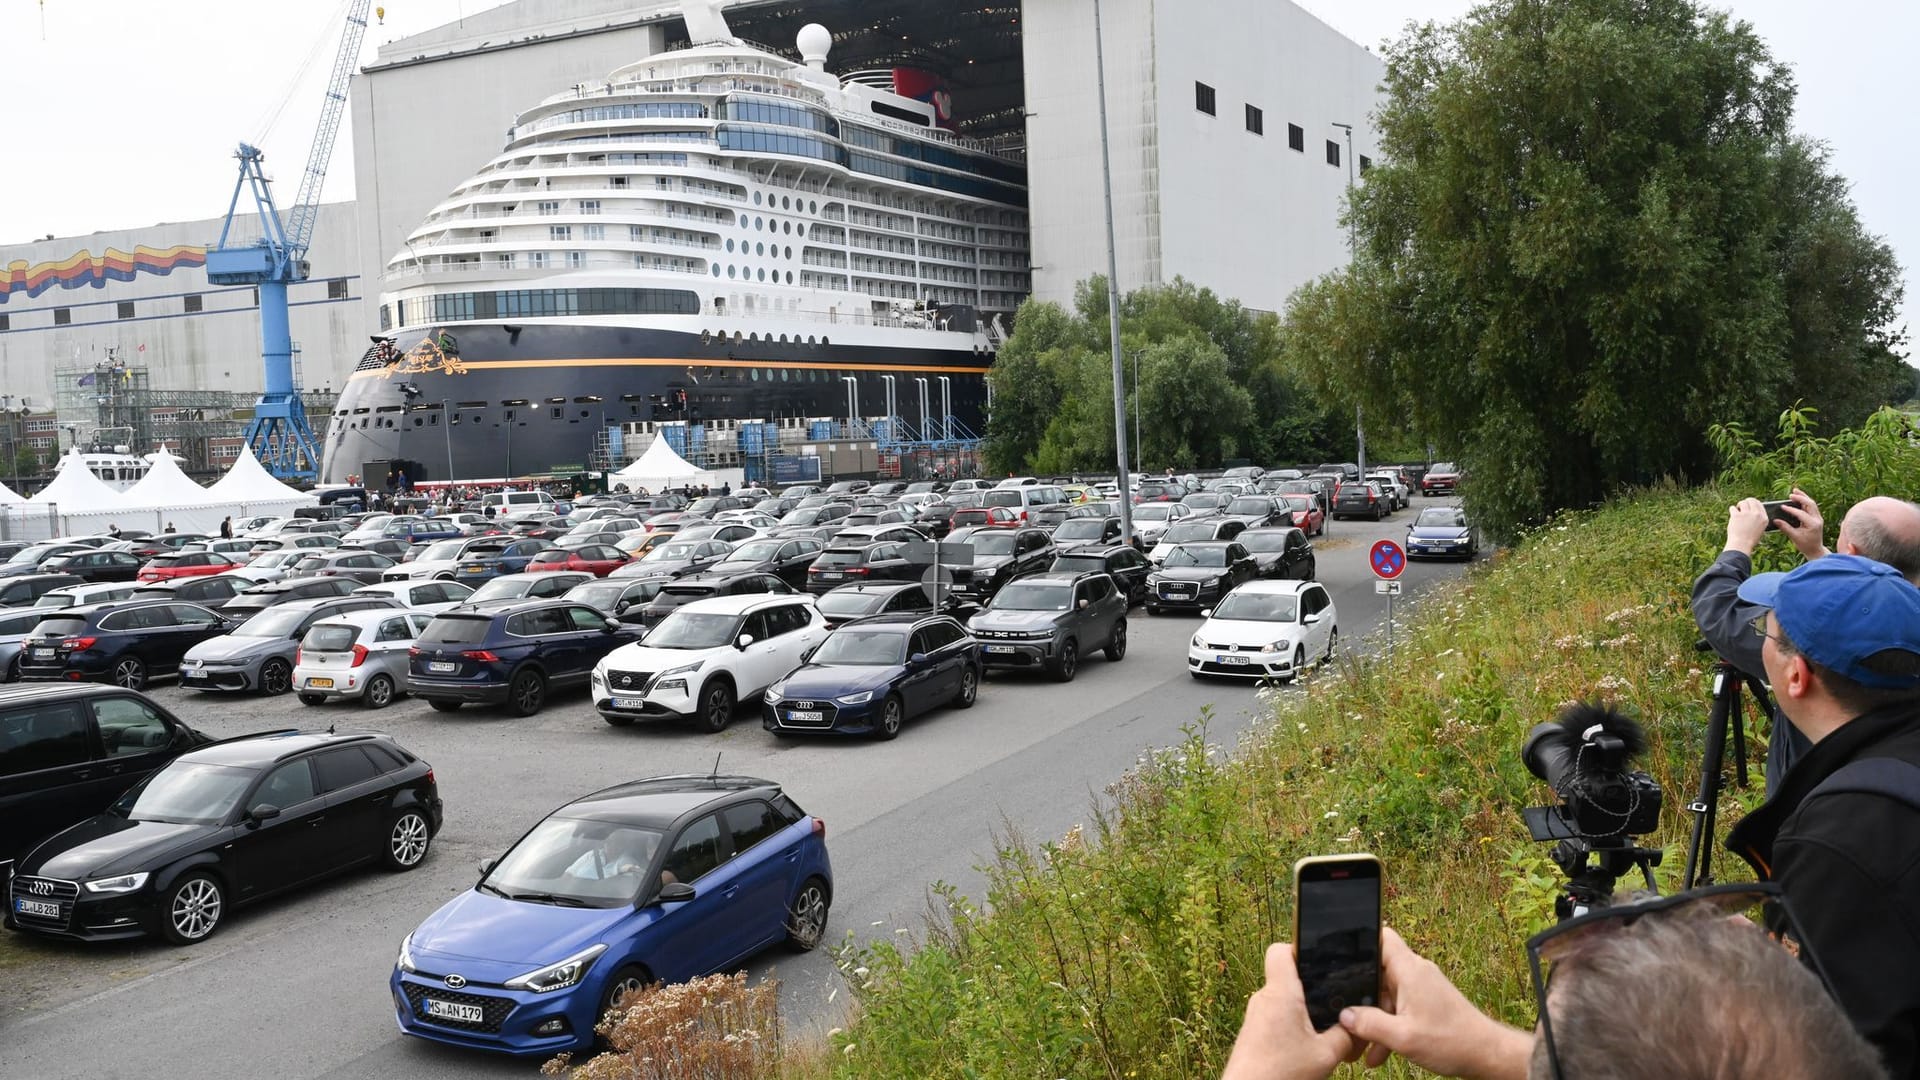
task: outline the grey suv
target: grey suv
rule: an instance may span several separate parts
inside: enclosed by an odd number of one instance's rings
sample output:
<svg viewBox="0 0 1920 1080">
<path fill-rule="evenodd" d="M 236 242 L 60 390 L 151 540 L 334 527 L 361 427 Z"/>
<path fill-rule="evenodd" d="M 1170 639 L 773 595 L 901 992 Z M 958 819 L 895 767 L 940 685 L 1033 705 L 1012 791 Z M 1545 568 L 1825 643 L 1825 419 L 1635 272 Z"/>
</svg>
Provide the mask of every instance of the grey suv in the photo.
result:
<svg viewBox="0 0 1920 1080">
<path fill-rule="evenodd" d="M 1127 651 L 1127 597 L 1110 575 L 1100 572 L 1049 572 L 1023 577 L 1005 584 L 994 596 L 988 607 L 973 617 L 969 628 L 981 643 L 982 666 L 1042 667 L 1060 682 L 1074 679 L 1082 653 L 1102 648 L 1108 661 L 1120 661 Z"/>
</svg>

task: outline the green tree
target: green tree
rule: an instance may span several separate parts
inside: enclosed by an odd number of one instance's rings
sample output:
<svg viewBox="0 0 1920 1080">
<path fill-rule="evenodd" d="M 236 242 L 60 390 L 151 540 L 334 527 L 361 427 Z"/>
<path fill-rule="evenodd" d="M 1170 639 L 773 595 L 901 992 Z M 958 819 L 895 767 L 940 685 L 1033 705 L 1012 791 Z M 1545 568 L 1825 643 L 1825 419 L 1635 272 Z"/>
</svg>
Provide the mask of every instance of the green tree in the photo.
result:
<svg viewBox="0 0 1920 1080">
<path fill-rule="evenodd" d="M 1057 304 L 1029 300 L 1020 307 L 1016 319 L 1016 331 L 1001 350 L 988 376 L 994 403 L 989 415 L 984 448 L 985 464 L 992 473 L 1023 471 L 1040 444 L 1060 402 L 1068 364 L 1067 351 L 1084 346 L 1085 331 L 1075 318 Z"/>
<path fill-rule="evenodd" d="M 1758 423 L 1803 389 L 1876 372 L 1880 389 L 1801 394 L 1847 416 L 1893 385 L 1892 337 L 1884 329 L 1899 298 L 1890 253 L 1864 233 L 1820 154 L 1789 136 L 1794 84 L 1749 26 L 1687 0 L 1492 0 L 1452 26 L 1424 25 L 1390 49 L 1380 128 L 1383 162 L 1370 170 L 1347 210 L 1358 241 L 1354 264 L 1303 289 L 1289 302 L 1285 330 L 1289 365 L 1337 401 L 1364 403 L 1369 416 L 1402 416 L 1411 432 L 1469 469 L 1467 497 L 1486 526 L 1502 534 L 1561 507 L 1595 503 L 1619 485 L 1670 475 L 1706 477 L 1715 462 L 1704 433 L 1713 421 Z"/>
<path fill-rule="evenodd" d="M 1240 454 L 1241 441 L 1254 415 L 1252 394 L 1234 381 L 1226 352 L 1217 343 L 1194 332 L 1149 345 L 1142 358 L 1141 393 L 1153 405 L 1149 413 L 1154 422 L 1143 427 L 1141 457 L 1159 467 L 1191 468 L 1211 466 Z"/>
</svg>

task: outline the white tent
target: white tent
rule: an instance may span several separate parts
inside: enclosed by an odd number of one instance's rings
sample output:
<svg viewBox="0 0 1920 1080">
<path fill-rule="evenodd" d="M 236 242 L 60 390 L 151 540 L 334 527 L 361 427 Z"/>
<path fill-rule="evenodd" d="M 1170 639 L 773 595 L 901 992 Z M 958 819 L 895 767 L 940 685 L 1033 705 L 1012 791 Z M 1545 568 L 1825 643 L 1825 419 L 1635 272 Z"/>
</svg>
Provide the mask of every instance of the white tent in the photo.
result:
<svg viewBox="0 0 1920 1080">
<path fill-rule="evenodd" d="M 644 487 L 653 493 L 679 486 L 705 484 L 716 487 L 720 481 L 715 475 L 690 464 L 671 447 L 663 435 L 656 434 L 655 440 L 638 460 L 607 477 L 610 485 L 623 485 L 630 489 Z"/>
<path fill-rule="evenodd" d="M 62 514 L 116 509 L 125 504 L 122 495 L 109 486 L 91 471 L 80 452 L 75 450 L 64 457 L 53 480 L 26 502 L 41 505 L 56 505 Z"/>
<path fill-rule="evenodd" d="M 0 482 L 0 504 L 10 504 L 24 502 L 25 500 L 3 482 Z"/>
<path fill-rule="evenodd" d="M 149 464 L 148 472 L 123 495 L 122 506 L 144 508 L 197 507 L 215 501 L 217 497 L 185 475 L 173 454 L 163 449 L 145 457 Z"/>
<path fill-rule="evenodd" d="M 316 497 L 285 484 L 270 474 L 259 462 L 249 446 L 243 445 L 239 456 L 226 474 L 206 490 L 213 500 L 225 503 L 257 503 L 290 502 L 294 505 L 315 505 Z M 255 512 L 272 513 L 279 511 L 268 509 Z"/>
</svg>

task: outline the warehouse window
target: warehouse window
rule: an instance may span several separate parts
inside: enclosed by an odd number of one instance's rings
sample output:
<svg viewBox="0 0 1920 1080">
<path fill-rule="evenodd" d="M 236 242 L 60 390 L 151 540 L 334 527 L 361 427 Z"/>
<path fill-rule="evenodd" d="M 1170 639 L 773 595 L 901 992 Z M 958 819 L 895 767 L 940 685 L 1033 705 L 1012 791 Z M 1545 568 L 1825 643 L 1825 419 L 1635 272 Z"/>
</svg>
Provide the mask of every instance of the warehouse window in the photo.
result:
<svg viewBox="0 0 1920 1080">
<path fill-rule="evenodd" d="M 1365 173 L 1371 168 L 1373 163 L 1369 157 L 1361 154 L 1358 158 L 1358 165 L 1360 173 Z"/>
<path fill-rule="evenodd" d="M 1215 88 L 1203 83 L 1195 82 L 1196 110 L 1211 115 L 1216 115 Z"/>
<path fill-rule="evenodd" d="M 1339 143 L 1329 139 L 1326 143 L 1326 159 L 1328 164 L 1336 167 L 1341 164 L 1341 151 Z"/>
<path fill-rule="evenodd" d="M 1246 129 L 1250 132 L 1257 135 L 1263 135 L 1263 110 L 1248 103 L 1245 107 L 1246 119 Z"/>
<path fill-rule="evenodd" d="M 327 283 L 327 297 L 331 300 L 345 299 L 349 296 L 348 283 L 345 279 L 330 279 Z"/>
<path fill-rule="evenodd" d="M 199 294 L 189 294 L 183 297 L 183 312 L 188 313 L 200 313 L 203 309 L 203 297 Z"/>
<path fill-rule="evenodd" d="M 54 325 L 71 325 L 71 308 L 56 308 L 54 311 Z"/>
<path fill-rule="evenodd" d="M 120 319 L 132 319 L 135 315 L 135 304 L 130 301 L 123 301 L 117 303 L 117 317 Z"/>
<path fill-rule="evenodd" d="M 1289 149 L 1299 152 L 1304 152 L 1304 130 L 1301 126 L 1293 124 L 1287 124 Z"/>
</svg>

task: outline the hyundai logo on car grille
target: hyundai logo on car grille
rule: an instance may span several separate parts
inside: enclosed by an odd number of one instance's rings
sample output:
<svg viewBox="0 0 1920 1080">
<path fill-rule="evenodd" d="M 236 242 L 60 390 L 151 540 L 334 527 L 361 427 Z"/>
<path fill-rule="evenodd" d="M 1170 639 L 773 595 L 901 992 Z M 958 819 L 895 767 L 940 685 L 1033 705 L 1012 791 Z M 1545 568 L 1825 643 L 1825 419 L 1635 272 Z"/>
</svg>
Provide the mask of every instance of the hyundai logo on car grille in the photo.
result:
<svg viewBox="0 0 1920 1080">
<path fill-rule="evenodd" d="M 450 974 L 444 977 L 444 981 L 446 986 L 452 989 L 460 989 L 467 985 L 467 980 L 462 976 L 458 974 Z"/>
</svg>

